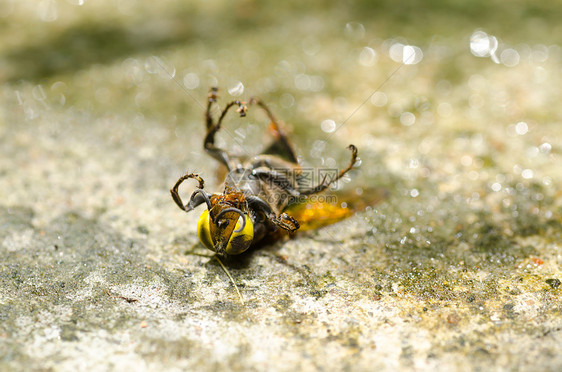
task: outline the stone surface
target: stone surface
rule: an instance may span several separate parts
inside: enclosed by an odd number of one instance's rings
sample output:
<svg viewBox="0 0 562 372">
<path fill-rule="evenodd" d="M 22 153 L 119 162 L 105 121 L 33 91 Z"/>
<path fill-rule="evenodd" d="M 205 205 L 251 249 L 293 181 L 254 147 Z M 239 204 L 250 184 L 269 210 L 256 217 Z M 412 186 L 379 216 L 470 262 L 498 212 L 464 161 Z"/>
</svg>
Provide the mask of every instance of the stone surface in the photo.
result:
<svg viewBox="0 0 562 372">
<path fill-rule="evenodd" d="M 294 5 L 263 10 L 249 0 L 235 15 L 221 0 L 192 5 L 167 0 L 157 10 L 142 2 L 135 8 L 111 1 L 42 3 L 7 1 L 1 31 L 7 42 L 0 48 L 0 195 L 0 370 L 100 371 L 105 370 L 422 370 L 445 371 L 508 370 L 556 371 L 562 369 L 561 250 L 562 231 L 560 77 L 561 43 L 539 27 L 523 41 L 520 33 L 503 42 L 500 50 L 513 49 L 520 55 L 519 63 L 472 56 L 468 40 L 475 28 L 487 26 L 459 17 L 459 29 L 442 23 L 443 30 L 416 31 L 404 24 L 404 32 L 425 54 L 420 64 L 403 66 L 392 60 L 389 46 L 399 41 L 397 28 L 377 32 L 377 22 L 369 21 L 359 5 L 339 12 L 317 6 L 319 21 Z M 196 234 L 197 211 L 186 215 L 174 205 L 168 190 L 187 169 L 202 174 L 210 191 L 218 191 L 217 163 L 202 152 L 203 108 L 209 85 L 221 85 L 221 103 L 258 93 L 290 127 L 304 166 L 335 168 L 347 162 L 347 143 L 358 145 L 362 164 L 346 181 L 337 201 L 352 203 L 384 197 L 346 220 L 262 247 L 225 262 L 243 297 L 242 303 L 231 281 L 209 251 L 199 245 Z M 267 141 L 265 116 L 251 110 L 247 119 L 230 117 L 218 142 L 233 151 L 257 153 Z M 333 133 L 323 133 L 321 123 L 326 118 L 344 124 Z M 246 89 L 240 97 L 228 93 L 240 80 Z M 522 30 L 532 29 L 533 17 L 520 19 Z M 546 16 L 544 27 L 555 27 Z M 176 70 L 175 82 L 167 73 Z"/>
</svg>

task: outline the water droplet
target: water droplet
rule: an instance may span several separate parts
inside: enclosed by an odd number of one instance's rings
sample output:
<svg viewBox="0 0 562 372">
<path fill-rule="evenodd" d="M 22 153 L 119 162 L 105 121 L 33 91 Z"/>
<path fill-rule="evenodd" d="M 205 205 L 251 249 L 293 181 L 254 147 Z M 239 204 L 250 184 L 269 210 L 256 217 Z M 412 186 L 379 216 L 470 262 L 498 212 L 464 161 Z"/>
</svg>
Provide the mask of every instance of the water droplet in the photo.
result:
<svg viewBox="0 0 562 372">
<path fill-rule="evenodd" d="M 320 151 L 324 150 L 326 143 L 325 141 L 319 140 L 315 140 L 313 144 L 313 149 L 319 151 Z"/>
<path fill-rule="evenodd" d="M 311 85 L 310 90 L 314 92 L 318 92 L 322 90 L 324 87 L 324 79 L 320 76 L 314 75 L 310 77 L 311 81 Z"/>
<path fill-rule="evenodd" d="M 473 161 L 473 160 L 472 156 L 468 155 L 465 155 L 461 157 L 460 161 L 463 166 L 468 167 L 472 165 Z"/>
<path fill-rule="evenodd" d="M 52 22 L 58 19 L 58 12 L 55 0 L 42 0 L 39 4 L 37 9 L 39 16 L 42 21 L 48 22 Z"/>
<path fill-rule="evenodd" d="M 498 47 L 498 42 L 496 37 L 489 35 L 482 31 L 477 31 L 472 34 L 470 41 L 470 49 L 472 54 L 478 57 L 490 57 L 494 63 L 500 63 L 498 58 L 496 54 Z"/>
<path fill-rule="evenodd" d="M 409 168 L 414 169 L 418 168 L 420 164 L 419 160 L 414 158 L 409 160 Z"/>
<path fill-rule="evenodd" d="M 121 67 L 123 70 L 123 74 L 129 84 L 138 85 L 144 80 L 146 76 L 144 67 L 142 62 L 136 59 L 132 58 L 127 58 L 122 62 Z"/>
<path fill-rule="evenodd" d="M 321 128 L 324 132 L 329 133 L 330 133 L 334 132 L 336 128 L 336 124 L 334 120 L 328 119 L 321 122 Z"/>
<path fill-rule="evenodd" d="M 410 190 L 409 195 L 410 193 L 410 196 L 414 198 L 418 196 L 419 196 L 419 189 L 418 191 L 415 187 L 414 189 Z"/>
<path fill-rule="evenodd" d="M 281 97 L 280 99 L 280 103 L 282 107 L 287 108 L 289 108 L 293 106 L 295 102 L 294 96 L 288 93 L 284 93 Z"/>
<path fill-rule="evenodd" d="M 199 76 L 195 73 L 190 72 L 185 74 L 183 80 L 184 86 L 188 89 L 192 90 L 198 88 L 200 84 L 200 81 Z"/>
<path fill-rule="evenodd" d="M 521 174 L 524 179 L 532 179 L 534 175 L 534 174 L 533 170 L 529 169 L 524 169 Z"/>
<path fill-rule="evenodd" d="M 519 64 L 520 59 L 520 55 L 519 54 L 516 50 L 511 48 L 506 48 L 508 49 L 503 50 L 500 55 L 500 60 L 505 66 L 509 67 L 513 67 Z"/>
<path fill-rule="evenodd" d="M 396 62 L 402 62 L 403 58 L 403 51 L 404 45 L 401 43 L 394 43 L 390 46 L 389 51 L 389 55 L 392 60 Z"/>
<path fill-rule="evenodd" d="M 311 37 L 306 37 L 302 42 L 302 48 L 305 54 L 312 56 L 316 54 L 320 51 L 320 45 L 316 39 Z"/>
<path fill-rule="evenodd" d="M 356 22 L 348 22 L 345 26 L 344 34 L 348 37 L 358 40 L 363 38 L 365 35 L 365 30 L 364 26 L 360 23 Z"/>
<path fill-rule="evenodd" d="M 398 62 L 409 65 L 419 63 L 423 58 L 423 52 L 419 47 L 410 45 L 405 45 L 399 42 L 395 42 L 390 46 L 389 51 L 389 56 L 393 61 Z"/>
<path fill-rule="evenodd" d="M 410 126 L 414 124 L 416 120 L 416 118 L 414 114 L 410 112 L 403 112 L 400 116 L 400 121 L 402 125 L 406 126 Z"/>
<path fill-rule="evenodd" d="M 337 163 L 335 159 L 331 157 L 326 157 L 328 158 L 324 158 L 324 161 L 323 166 L 327 167 L 328 168 L 335 168 L 337 167 Z"/>
<path fill-rule="evenodd" d="M 407 65 L 411 65 L 419 63 L 423 58 L 423 54 L 422 49 L 416 46 L 406 45 L 403 49 L 402 54 L 403 54 L 402 58 L 402 62 Z"/>
<path fill-rule="evenodd" d="M 233 96 L 239 96 L 243 94 L 244 92 L 244 87 L 243 83 L 239 81 L 236 81 L 231 84 L 230 84 L 228 89 L 228 93 Z"/>
<path fill-rule="evenodd" d="M 387 96 L 385 93 L 381 92 L 375 92 L 371 98 L 371 103 L 376 106 L 379 107 L 381 107 L 387 104 L 388 100 Z"/>
<path fill-rule="evenodd" d="M 544 45 L 540 44 L 534 46 L 530 58 L 533 63 L 545 63 L 549 56 L 549 48 Z"/>
<path fill-rule="evenodd" d="M 532 146 L 527 148 L 526 153 L 529 158 L 532 158 L 537 156 L 539 152 L 539 148 L 534 146 Z"/>
<path fill-rule="evenodd" d="M 84 5 L 85 1 L 86 0 L 65 0 L 69 3 L 73 5 L 77 5 L 80 6 Z"/>
<path fill-rule="evenodd" d="M 518 135 L 525 135 L 528 131 L 528 127 L 527 123 L 523 122 L 520 122 L 515 125 L 515 130 Z"/>
<path fill-rule="evenodd" d="M 168 79 L 172 79 L 175 77 L 176 71 L 175 67 L 167 62 L 161 58 L 156 56 L 151 56 L 144 62 L 145 69 L 148 73 L 153 74 L 158 74 L 163 77 Z"/>
<path fill-rule="evenodd" d="M 311 80 L 309 76 L 305 74 L 297 74 L 294 79 L 295 87 L 300 90 L 309 90 L 311 86 Z"/>
<path fill-rule="evenodd" d="M 487 81 L 482 75 L 478 74 L 473 74 L 469 77 L 468 81 L 468 85 L 471 89 L 476 90 L 480 90 L 485 89 L 487 82 Z"/>
<path fill-rule="evenodd" d="M 501 190 L 502 186 L 500 183 L 496 182 L 491 185 L 491 189 L 495 192 L 499 192 Z"/>
<path fill-rule="evenodd" d="M 468 177 L 470 180 L 475 181 L 479 179 L 480 175 L 477 171 L 471 170 L 473 171 L 468 172 Z"/>
<path fill-rule="evenodd" d="M 274 68 L 275 74 L 281 77 L 285 77 L 291 73 L 291 66 L 289 62 L 285 60 L 283 60 L 276 64 Z"/>
<path fill-rule="evenodd" d="M 494 52 L 495 52 L 498 46 L 497 40 L 494 36 L 490 36 L 486 33 L 482 31 L 477 31 L 472 34 L 470 41 L 470 48 L 472 54 L 478 57 L 486 57 L 490 56 Z"/>
<path fill-rule="evenodd" d="M 375 50 L 369 47 L 364 47 L 361 52 L 359 56 L 359 63 L 363 66 L 369 67 L 374 65 L 377 59 L 377 56 Z"/>
<path fill-rule="evenodd" d="M 544 142 L 546 143 L 542 143 L 539 147 L 540 152 L 545 153 L 549 153 L 551 151 L 552 147 L 550 143 Z"/>
</svg>

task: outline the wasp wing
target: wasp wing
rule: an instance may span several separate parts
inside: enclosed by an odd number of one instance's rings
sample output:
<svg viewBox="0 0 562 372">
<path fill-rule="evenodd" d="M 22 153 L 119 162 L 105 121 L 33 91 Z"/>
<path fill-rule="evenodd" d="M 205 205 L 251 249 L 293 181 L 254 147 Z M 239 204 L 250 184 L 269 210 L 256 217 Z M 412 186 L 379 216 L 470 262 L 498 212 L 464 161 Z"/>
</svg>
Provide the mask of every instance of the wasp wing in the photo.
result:
<svg viewBox="0 0 562 372">
<path fill-rule="evenodd" d="M 296 164 L 298 163 L 293 144 L 285 133 L 285 129 L 275 122 L 271 122 L 269 125 L 269 133 L 275 138 L 263 152 L 263 154 L 278 156 L 284 160 Z"/>
<path fill-rule="evenodd" d="M 299 231 L 306 231 L 316 229 L 333 224 L 352 216 L 356 213 L 362 211 L 379 203 L 387 197 L 388 191 L 381 188 L 373 188 L 366 190 L 362 190 L 361 195 L 352 191 L 327 194 L 322 194 L 311 200 L 301 203 L 291 205 L 284 211 L 299 221 L 300 227 Z"/>
</svg>

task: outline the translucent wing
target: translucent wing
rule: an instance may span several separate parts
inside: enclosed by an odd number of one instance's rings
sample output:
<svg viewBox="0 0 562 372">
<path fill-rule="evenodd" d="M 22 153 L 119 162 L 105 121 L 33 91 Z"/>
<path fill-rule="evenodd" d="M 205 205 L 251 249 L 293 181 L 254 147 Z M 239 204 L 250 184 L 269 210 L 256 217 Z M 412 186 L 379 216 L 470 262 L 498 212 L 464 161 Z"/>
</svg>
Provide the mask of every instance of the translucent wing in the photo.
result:
<svg viewBox="0 0 562 372">
<path fill-rule="evenodd" d="M 365 190 L 359 195 L 354 192 L 345 192 L 333 194 L 322 194 L 317 198 L 312 201 L 291 205 L 284 211 L 299 221 L 300 227 L 299 231 L 305 231 L 320 228 L 338 222 L 351 216 L 357 212 L 359 212 L 370 206 L 374 206 L 382 201 L 388 193 L 385 189 L 379 188 L 372 188 L 374 189 Z"/>
</svg>

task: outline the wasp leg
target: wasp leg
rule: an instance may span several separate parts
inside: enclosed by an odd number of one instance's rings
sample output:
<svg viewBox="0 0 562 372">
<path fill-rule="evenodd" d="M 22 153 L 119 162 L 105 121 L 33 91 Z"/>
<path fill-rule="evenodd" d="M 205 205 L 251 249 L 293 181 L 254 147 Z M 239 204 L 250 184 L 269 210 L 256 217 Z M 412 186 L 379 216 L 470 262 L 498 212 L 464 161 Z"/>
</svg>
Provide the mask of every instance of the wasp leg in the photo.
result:
<svg viewBox="0 0 562 372">
<path fill-rule="evenodd" d="M 286 134 L 282 129 L 280 124 L 266 104 L 257 97 L 252 97 L 249 102 L 249 104 L 255 104 L 264 110 L 271 122 L 270 129 L 275 139 L 264 152 L 266 154 L 270 154 L 279 155 L 285 158 L 292 163 L 298 163 L 297 158 L 292 143 Z"/>
<path fill-rule="evenodd" d="M 184 205 L 178 191 L 179 186 L 186 180 L 192 178 L 198 180 L 198 188 L 203 190 L 204 184 L 204 180 L 197 174 L 192 173 L 188 173 L 181 177 L 180 177 L 176 183 L 170 191 L 173 199 L 179 208 L 187 212 L 191 211 L 194 208 L 206 201 L 205 197 L 204 197 L 198 193 L 196 194 L 194 193 L 188 203 Z"/>
<path fill-rule="evenodd" d="M 260 198 L 255 196 L 250 196 L 246 198 L 248 203 L 249 207 L 255 211 L 260 211 L 264 213 L 267 219 L 279 227 L 290 232 L 293 232 L 299 229 L 300 227 L 299 223 L 292 217 L 285 213 L 281 213 L 278 217 L 272 209 L 269 204 L 268 204 Z"/>
<path fill-rule="evenodd" d="M 218 87 L 212 87 L 209 92 L 208 95 L 208 102 L 206 111 L 205 115 L 206 121 L 206 127 L 207 131 L 212 127 L 215 125 L 211 114 L 211 110 L 213 103 L 216 103 L 218 95 L 217 96 L 218 91 Z"/>
<path fill-rule="evenodd" d="M 290 216 L 285 213 L 283 213 L 278 216 L 270 216 L 270 220 L 274 223 L 279 227 L 290 232 L 294 232 L 300 228 L 300 226 L 296 219 Z"/>
<path fill-rule="evenodd" d="M 352 169 L 357 160 L 357 156 L 358 152 L 357 148 L 352 144 L 347 147 L 352 152 L 351 159 L 348 165 L 345 169 L 341 170 L 337 177 L 334 178 L 327 182 L 326 181 L 326 175 L 321 183 L 314 187 L 308 190 L 305 190 L 300 192 L 301 195 L 310 195 L 318 193 L 323 191 L 329 187 L 333 183 L 343 177 L 346 173 Z"/>
<path fill-rule="evenodd" d="M 253 196 L 247 196 L 246 198 L 246 202 L 247 202 L 250 209 L 263 212 L 266 215 L 273 213 L 273 212 L 269 204 L 264 201 L 259 197 L 255 196 L 251 195 Z"/>
<path fill-rule="evenodd" d="M 204 148 L 207 152 L 211 156 L 221 163 L 226 166 L 229 171 L 234 168 L 234 164 L 231 160 L 230 157 L 226 151 L 220 148 L 215 145 L 215 135 L 220 129 L 223 120 L 230 108 L 236 105 L 240 108 L 237 109 L 241 116 L 245 116 L 246 108 L 241 101 L 235 101 L 229 102 L 223 110 L 217 122 L 214 122 L 211 112 L 212 105 L 216 102 L 218 89 L 214 86 L 210 91 L 208 97 L 208 103 L 205 116 L 207 132 L 204 141 Z"/>
<path fill-rule="evenodd" d="M 283 174 L 279 173 L 274 170 L 267 169 L 253 169 L 252 174 L 260 179 L 261 181 L 266 182 L 270 185 L 274 185 L 293 196 L 297 198 L 300 194 L 295 188 L 289 179 Z"/>
</svg>

